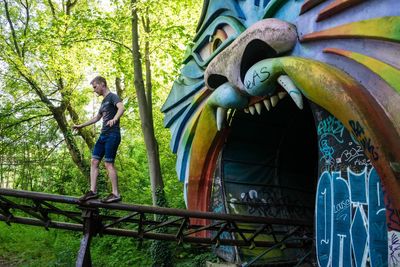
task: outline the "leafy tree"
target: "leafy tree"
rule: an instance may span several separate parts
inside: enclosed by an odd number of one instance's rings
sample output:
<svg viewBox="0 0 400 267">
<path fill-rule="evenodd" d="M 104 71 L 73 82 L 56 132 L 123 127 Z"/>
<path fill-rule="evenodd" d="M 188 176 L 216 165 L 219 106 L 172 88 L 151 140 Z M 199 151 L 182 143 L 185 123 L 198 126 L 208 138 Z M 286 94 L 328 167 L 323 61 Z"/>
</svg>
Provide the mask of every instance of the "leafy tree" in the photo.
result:
<svg viewBox="0 0 400 267">
<path fill-rule="evenodd" d="M 66 1 L 59 12 L 50 0 L 47 6 L 36 1 L 16 1 L 10 2 L 3 0 L 3 5 L 1 11 L 5 16 L 1 17 L 2 21 L 0 30 L 3 39 L 0 45 L 0 57 L 5 64 L 10 77 L 7 79 L 11 82 L 16 79 L 24 82 L 19 86 L 27 93 L 26 97 L 50 113 L 62 135 L 72 159 L 84 176 L 88 177 L 88 166 L 82 157 L 82 153 L 73 137 L 67 119 L 68 115 L 74 120 L 78 119 L 77 113 L 71 104 L 71 98 L 73 90 L 81 81 L 82 77 L 73 71 L 82 71 L 75 67 L 77 62 L 66 56 L 72 52 L 77 54 L 80 52 L 62 44 L 63 40 L 69 37 L 69 34 L 75 32 L 71 29 L 77 26 L 72 23 L 71 12 L 78 1 Z M 81 133 L 89 147 L 93 146 L 93 136 L 90 132 L 82 131 Z M 18 121 L 17 123 L 35 119 L 36 115 Z M 11 108 L 10 113 L 17 112 Z"/>
</svg>

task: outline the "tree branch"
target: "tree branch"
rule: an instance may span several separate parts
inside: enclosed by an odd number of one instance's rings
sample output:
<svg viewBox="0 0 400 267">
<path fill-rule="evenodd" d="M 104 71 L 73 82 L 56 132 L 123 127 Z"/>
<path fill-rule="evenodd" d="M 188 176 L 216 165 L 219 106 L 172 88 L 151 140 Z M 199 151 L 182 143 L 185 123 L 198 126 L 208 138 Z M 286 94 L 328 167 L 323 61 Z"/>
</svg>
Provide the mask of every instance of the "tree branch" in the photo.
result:
<svg viewBox="0 0 400 267">
<path fill-rule="evenodd" d="M 78 0 L 73 1 L 69 0 L 67 0 L 66 7 L 66 15 L 68 15 L 69 16 L 73 7 L 76 5 Z"/>
<path fill-rule="evenodd" d="M 8 4 L 7 0 L 3 0 L 4 3 L 7 20 L 9 24 L 13 39 L 14 46 L 17 54 L 18 54 L 19 57 L 22 57 L 22 55 L 20 51 L 19 45 L 18 45 L 16 33 L 10 16 Z"/>
<path fill-rule="evenodd" d="M 26 19 L 24 25 L 25 25 L 24 30 L 24 37 L 28 37 L 27 36 L 28 27 L 30 19 L 29 5 L 28 0 L 26 0 L 25 4 L 22 3 L 22 1 L 21 1 L 21 5 L 25 8 L 26 14 Z M 25 48 L 26 42 L 23 42 L 21 54 L 23 58 L 25 55 Z M 25 38 L 26 40 L 28 39 L 26 38 Z"/>
<path fill-rule="evenodd" d="M 48 3 L 50 7 L 52 15 L 53 15 L 53 18 L 56 18 L 56 15 L 54 6 L 51 0 L 48 0 Z"/>
<path fill-rule="evenodd" d="M 12 124 L 10 124 L 3 128 L 2 130 L 6 130 L 10 128 L 14 127 L 23 123 L 28 122 L 35 119 L 39 118 L 52 116 L 52 114 L 40 114 L 35 116 L 34 116 L 24 119 L 23 119 Z"/>
</svg>

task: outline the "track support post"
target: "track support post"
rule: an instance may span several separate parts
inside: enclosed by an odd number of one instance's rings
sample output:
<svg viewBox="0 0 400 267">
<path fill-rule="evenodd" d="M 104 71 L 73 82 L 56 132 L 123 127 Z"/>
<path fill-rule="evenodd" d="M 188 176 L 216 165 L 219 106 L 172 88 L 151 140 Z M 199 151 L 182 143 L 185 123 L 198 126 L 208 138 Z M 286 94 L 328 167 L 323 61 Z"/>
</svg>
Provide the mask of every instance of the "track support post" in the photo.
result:
<svg viewBox="0 0 400 267">
<path fill-rule="evenodd" d="M 91 267 L 92 265 L 91 257 L 90 252 L 90 246 L 92 237 L 96 235 L 99 231 L 99 224 L 100 222 L 98 209 L 94 208 L 82 208 L 82 218 L 84 219 L 83 228 L 83 237 L 81 240 L 80 247 L 76 263 L 76 267 Z"/>
</svg>

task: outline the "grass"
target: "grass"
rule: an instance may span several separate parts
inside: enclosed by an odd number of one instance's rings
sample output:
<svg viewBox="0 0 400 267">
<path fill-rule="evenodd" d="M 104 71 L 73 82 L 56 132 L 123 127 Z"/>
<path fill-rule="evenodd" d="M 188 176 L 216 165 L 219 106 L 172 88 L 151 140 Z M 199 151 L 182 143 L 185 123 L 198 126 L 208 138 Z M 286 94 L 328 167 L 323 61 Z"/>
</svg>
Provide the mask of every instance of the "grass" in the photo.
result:
<svg viewBox="0 0 400 267">
<path fill-rule="evenodd" d="M 14 224 L 7 226 L 4 222 L 0 222 L 0 266 L 21 266 L 38 267 L 51 266 L 74 267 L 76 261 L 82 236 L 80 232 L 75 232 L 51 229 L 47 232 L 44 228 L 31 226 Z M 150 241 L 143 241 L 141 248 L 138 241 L 132 238 L 122 237 L 104 236 L 102 237 L 93 237 L 91 247 L 91 255 L 93 266 L 97 267 L 118 266 L 151 266 L 151 259 L 149 251 Z M 188 244 L 178 246 L 174 242 L 172 246 L 175 259 L 175 266 L 179 267 L 198 266 L 204 266 L 205 260 L 216 260 L 215 256 L 209 251 L 193 247 Z"/>
</svg>

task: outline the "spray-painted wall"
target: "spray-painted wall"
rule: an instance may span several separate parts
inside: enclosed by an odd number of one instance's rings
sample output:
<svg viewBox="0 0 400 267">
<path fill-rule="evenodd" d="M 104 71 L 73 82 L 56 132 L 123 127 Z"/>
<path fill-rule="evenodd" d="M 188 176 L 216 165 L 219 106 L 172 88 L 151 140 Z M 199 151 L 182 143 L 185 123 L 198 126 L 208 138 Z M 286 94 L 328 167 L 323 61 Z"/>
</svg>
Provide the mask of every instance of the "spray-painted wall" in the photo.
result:
<svg viewBox="0 0 400 267">
<path fill-rule="evenodd" d="M 361 147 L 344 127 L 342 123 L 325 111 L 317 111 L 315 117 L 316 121 L 320 156 L 319 169 L 319 178 L 316 199 L 316 215 L 315 219 L 316 233 L 315 240 L 319 266 L 366 266 L 368 257 L 370 266 L 388 266 L 388 245 L 387 241 L 388 233 L 386 221 L 386 211 L 381 181 L 370 161 L 365 155 Z"/>
</svg>

